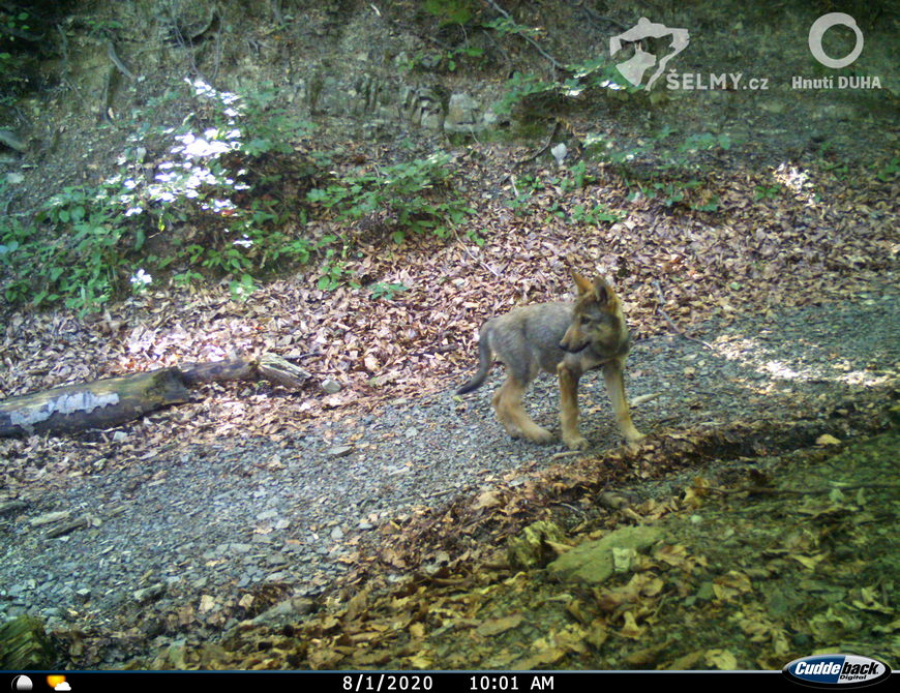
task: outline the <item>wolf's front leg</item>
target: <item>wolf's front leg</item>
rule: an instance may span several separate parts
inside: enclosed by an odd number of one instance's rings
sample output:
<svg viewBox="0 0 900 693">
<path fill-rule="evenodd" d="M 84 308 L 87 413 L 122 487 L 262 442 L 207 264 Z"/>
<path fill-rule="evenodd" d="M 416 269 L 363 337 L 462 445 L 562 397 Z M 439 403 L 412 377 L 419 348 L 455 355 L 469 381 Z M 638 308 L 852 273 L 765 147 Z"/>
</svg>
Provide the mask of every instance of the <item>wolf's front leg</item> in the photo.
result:
<svg viewBox="0 0 900 693">
<path fill-rule="evenodd" d="M 622 359 L 614 359 L 603 366 L 603 373 L 605 382 L 619 429 L 623 437 L 631 444 L 637 443 L 646 438 L 634 426 L 632 421 L 624 387 L 624 363 Z"/>
<path fill-rule="evenodd" d="M 578 429 L 579 412 L 577 398 L 577 390 L 580 375 L 575 373 L 562 362 L 557 368 L 560 391 L 560 413 L 563 442 L 572 450 L 583 450 L 589 448 L 589 443 L 580 433 Z"/>
</svg>

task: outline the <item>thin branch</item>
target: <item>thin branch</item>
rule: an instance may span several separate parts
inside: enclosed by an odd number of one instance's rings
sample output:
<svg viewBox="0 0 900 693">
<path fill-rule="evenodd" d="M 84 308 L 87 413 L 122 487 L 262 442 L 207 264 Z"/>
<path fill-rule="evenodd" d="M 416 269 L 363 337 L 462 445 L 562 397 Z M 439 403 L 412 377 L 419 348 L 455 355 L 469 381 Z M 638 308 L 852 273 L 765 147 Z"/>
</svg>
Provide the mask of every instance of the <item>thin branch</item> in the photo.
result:
<svg viewBox="0 0 900 693">
<path fill-rule="evenodd" d="M 134 74 L 129 70 L 118 56 L 115 50 L 112 40 L 107 40 L 107 55 L 120 72 L 129 79 L 133 81 L 136 79 Z"/>
<path fill-rule="evenodd" d="M 668 315 L 663 308 L 665 304 L 665 297 L 660 284 L 659 280 L 654 280 L 652 284 L 656 287 L 658 294 L 658 303 L 657 312 L 664 318 L 675 333 L 691 341 L 694 341 L 711 350 L 715 349 L 710 343 L 690 335 L 680 329 Z"/>
<path fill-rule="evenodd" d="M 523 33 L 517 34 L 533 47 L 558 70 L 566 71 L 564 65 L 557 60 L 543 49 L 535 40 Z M 511 21 L 515 21 L 508 12 L 499 6 L 492 0 L 487 0 L 487 3 L 497 12 L 505 18 Z"/>
</svg>

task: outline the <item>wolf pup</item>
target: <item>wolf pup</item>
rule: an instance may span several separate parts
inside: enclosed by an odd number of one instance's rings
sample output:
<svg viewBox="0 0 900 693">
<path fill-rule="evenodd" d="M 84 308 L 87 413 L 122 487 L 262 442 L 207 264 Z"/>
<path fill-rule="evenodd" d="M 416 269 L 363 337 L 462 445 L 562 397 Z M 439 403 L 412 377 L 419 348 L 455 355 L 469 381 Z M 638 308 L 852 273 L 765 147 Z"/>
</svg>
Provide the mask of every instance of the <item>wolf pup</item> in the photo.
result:
<svg viewBox="0 0 900 693">
<path fill-rule="evenodd" d="M 577 273 L 572 273 L 579 295 L 574 303 L 556 302 L 520 307 L 505 315 L 489 319 L 480 330 L 478 371 L 472 379 L 456 392 L 461 395 L 472 391 L 483 385 L 494 356 L 506 365 L 509 376 L 492 398 L 493 408 L 507 431 L 514 438 L 523 437 L 537 443 L 548 443 L 555 437 L 531 419 L 522 406 L 522 399 L 529 385 L 542 370 L 557 374 L 559 379 L 562 440 L 572 450 L 586 450 L 589 442 L 578 432 L 577 386 L 582 373 L 602 366 L 605 383 L 621 434 L 631 444 L 645 438 L 633 425 L 624 389 L 624 364 L 630 345 L 630 337 L 619 300 L 610 285 L 601 278 L 590 281 Z"/>
</svg>

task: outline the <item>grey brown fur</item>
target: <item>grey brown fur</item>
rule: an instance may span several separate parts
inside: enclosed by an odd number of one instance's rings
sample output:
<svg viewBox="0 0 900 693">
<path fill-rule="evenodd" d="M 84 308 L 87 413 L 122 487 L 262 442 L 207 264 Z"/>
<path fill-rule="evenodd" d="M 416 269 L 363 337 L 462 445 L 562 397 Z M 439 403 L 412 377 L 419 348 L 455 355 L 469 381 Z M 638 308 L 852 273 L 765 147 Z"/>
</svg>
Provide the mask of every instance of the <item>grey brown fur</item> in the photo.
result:
<svg viewBox="0 0 900 693">
<path fill-rule="evenodd" d="M 592 282 L 573 272 L 579 295 L 574 303 L 556 302 L 520 307 L 505 315 L 489 319 L 480 330 L 478 370 L 473 378 L 458 390 L 458 395 L 472 392 L 483 384 L 495 357 L 507 366 L 507 379 L 494 395 L 492 403 L 498 417 L 510 435 L 541 443 L 551 442 L 555 437 L 531 419 L 522 407 L 522 399 L 528 387 L 542 369 L 559 377 L 562 439 L 570 449 L 581 450 L 588 447 L 588 443 L 578 430 L 577 388 L 580 377 L 589 370 L 601 367 L 620 431 L 629 443 L 639 442 L 644 436 L 637 431 L 632 422 L 624 389 L 624 367 L 630 344 L 630 337 L 619 300 L 611 286 L 600 277 Z"/>
</svg>

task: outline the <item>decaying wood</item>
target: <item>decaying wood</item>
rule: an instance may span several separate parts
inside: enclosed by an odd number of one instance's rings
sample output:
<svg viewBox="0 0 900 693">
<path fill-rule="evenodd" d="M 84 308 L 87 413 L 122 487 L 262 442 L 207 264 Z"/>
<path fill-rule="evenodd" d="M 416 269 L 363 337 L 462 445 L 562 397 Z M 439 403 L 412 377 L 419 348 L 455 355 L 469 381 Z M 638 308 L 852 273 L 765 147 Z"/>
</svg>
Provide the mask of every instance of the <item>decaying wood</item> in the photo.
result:
<svg viewBox="0 0 900 693">
<path fill-rule="evenodd" d="M 0 401 L 0 437 L 43 432 L 65 433 L 92 428 L 104 428 L 117 425 L 163 407 L 188 401 L 189 396 L 177 367 L 85 384 L 71 385 Z"/>
<path fill-rule="evenodd" d="M 90 383 L 65 386 L 11 398 L 0 402 L 0 437 L 49 432 L 54 434 L 74 432 L 94 428 L 107 428 L 119 425 L 165 407 L 190 401 L 189 387 L 214 382 L 267 379 L 279 385 L 293 388 L 300 387 L 310 374 L 274 355 L 266 354 L 256 361 L 248 362 L 238 359 L 209 363 L 192 363 L 133 375 L 101 380 Z"/>
<path fill-rule="evenodd" d="M 46 632 L 43 623 L 37 618 L 30 616 L 20 616 L 0 626 L 0 670 L 41 670 L 52 669 L 58 666 L 59 655 L 51 639 Z"/>
<path fill-rule="evenodd" d="M 193 387 L 214 382 L 225 382 L 245 380 L 252 380 L 256 378 L 256 372 L 255 365 L 241 360 L 233 360 L 208 363 L 196 363 L 182 364 L 180 370 L 183 382 L 188 387 Z"/>
<path fill-rule="evenodd" d="M 275 384 L 290 388 L 298 388 L 311 376 L 308 372 L 273 354 L 264 354 L 257 360 L 249 362 L 238 359 L 208 363 L 197 363 L 183 364 L 180 368 L 185 385 L 192 387 L 196 385 L 217 382 L 266 379 Z"/>
<path fill-rule="evenodd" d="M 259 360 L 257 365 L 260 375 L 274 383 L 287 387 L 297 387 L 310 377 L 309 373 L 298 367 L 273 354 L 264 354 Z"/>
</svg>

